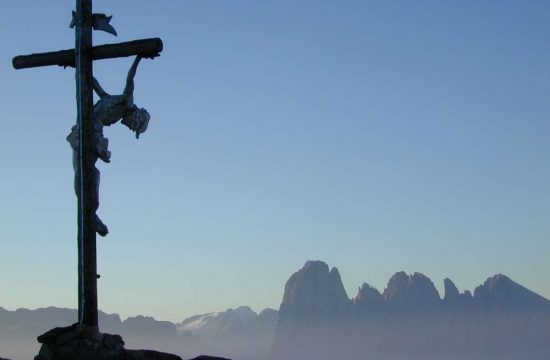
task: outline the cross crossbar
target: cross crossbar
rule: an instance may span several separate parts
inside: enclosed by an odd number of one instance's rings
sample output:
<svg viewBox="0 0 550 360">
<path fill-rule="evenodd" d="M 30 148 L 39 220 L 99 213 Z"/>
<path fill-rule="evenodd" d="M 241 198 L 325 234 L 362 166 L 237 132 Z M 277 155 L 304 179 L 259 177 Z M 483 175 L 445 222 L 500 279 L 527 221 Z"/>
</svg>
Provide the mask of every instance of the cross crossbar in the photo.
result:
<svg viewBox="0 0 550 360">
<path fill-rule="evenodd" d="M 135 55 L 139 55 L 145 58 L 158 56 L 163 49 L 163 44 L 161 38 L 150 38 L 126 42 L 97 46 L 93 46 L 91 50 L 91 56 L 92 60 L 97 60 L 122 57 L 126 57 Z M 58 51 L 32 54 L 13 57 L 12 64 L 15 69 L 20 69 L 37 67 L 54 65 L 75 67 L 75 50 L 72 49 Z"/>
</svg>

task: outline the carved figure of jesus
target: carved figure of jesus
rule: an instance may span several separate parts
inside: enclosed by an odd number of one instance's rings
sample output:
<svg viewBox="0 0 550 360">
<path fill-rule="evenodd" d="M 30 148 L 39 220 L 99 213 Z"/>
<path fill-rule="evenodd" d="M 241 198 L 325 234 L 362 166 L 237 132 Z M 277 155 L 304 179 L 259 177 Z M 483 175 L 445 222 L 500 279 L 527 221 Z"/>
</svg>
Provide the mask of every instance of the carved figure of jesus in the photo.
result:
<svg viewBox="0 0 550 360">
<path fill-rule="evenodd" d="M 93 89 L 100 98 L 94 106 L 93 111 L 94 133 L 94 141 L 93 148 L 94 164 L 98 158 L 107 163 L 110 162 L 111 153 L 108 149 L 108 139 L 103 136 L 103 127 L 112 125 L 119 121 L 126 126 L 136 134 L 136 138 L 147 129 L 150 118 L 149 113 L 143 108 L 138 108 L 134 103 L 133 95 L 134 89 L 134 79 L 138 65 L 142 57 L 137 55 L 127 75 L 126 85 L 121 95 L 110 95 L 101 87 L 97 79 L 93 78 Z M 78 198 L 80 189 L 78 185 L 78 181 L 80 169 L 78 161 L 78 149 L 79 145 L 78 130 L 78 125 L 74 125 L 67 139 L 73 151 L 73 168 L 75 172 L 75 192 Z M 93 177 L 95 193 L 91 195 L 94 202 L 94 211 L 97 211 L 99 204 L 99 191 L 100 173 L 98 169 L 94 167 Z M 106 236 L 108 233 L 108 228 L 96 214 L 95 217 L 96 232 L 101 236 Z"/>
</svg>

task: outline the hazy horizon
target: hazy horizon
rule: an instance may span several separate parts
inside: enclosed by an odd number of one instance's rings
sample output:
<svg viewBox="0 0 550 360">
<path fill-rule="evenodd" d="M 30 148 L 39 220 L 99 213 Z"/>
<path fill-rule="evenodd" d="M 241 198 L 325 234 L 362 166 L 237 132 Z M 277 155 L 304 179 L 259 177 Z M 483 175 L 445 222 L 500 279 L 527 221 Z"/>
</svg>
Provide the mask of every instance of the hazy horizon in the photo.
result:
<svg viewBox="0 0 550 360">
<path fill-rule="evenodd" d="M 120 316 L 122 320 L 133 317 L 140 316 L 152 317 L 159 321 L 169 321 L 173 323 L 178 323 L 190 317 L 212 313 L 224 312 L 231 309 L 235 309 L 242 306 L 249 306 L 254 312 L 258 314 L 263 310 L 269 308 L 278 310 L 284 294 L 283 295 L 284 283 L 281 287 L 281 298 L 276 306 L 266 306 L 256 308 L 245 303 L 235 306 L 215 309 L 201 313 L 188 314 L 180 318 L 159 318 L 147 313 L 122 313 L 106 311 L 100 307 L 99 310 L 109 314 L 116 314 Z M 1 307 L 9 311 L 13 311 L 21 309 L 35 310 L 41 308 L 53 307 L 60 308 L 76 309 L 76 307 L 58 306 L 54 304 L 39 306 L 35 308 L 29 308 L 22 306 L 14 308 L 8 308 L 0 304 Z M 366 280 L 355 288 L 353 293 L 350 293 L 345 287 L 346 294 L 351 301 L 357 294 L 358 289 L 363 283 L 367 283 L 377 289 L 382 293 L 386 287 L 386 283 L 383 287 L 377 287 L 367 280 Z M 443 283 L 443 278 L 440 282 L 431 278 L 439 294 L 439 297 L 443 300 L 445 295 Z M 464 289 L 455 284 L 460 292 L 469 291 L 473 294 L 476 287 L 483 284 L 487 278 L 483 278 L 475 287 Z M 549 300 L 549 298 L 544 295 L 539 293 L 534 289 L 527 289 Z M 345 285 L 346 281 L 344 276 L 342 276 L 342 281 Z M 405 272 L 410 276 L 416 272 Z M 502 274 L 507 276 L 513 280 L 515 279 L 506 274 Z M 330 268 L 334 267 L 338 269 L 338 266 L 331 266 L 329 263 Z M 427 276 L 430 278 L 429 274 L 422 274 Z M 496 273 L 491 276 L 497 275 Z"/>
<path fill-rule="evenodd" d="M 144 317 L 123 319 L 107 314 L 99 314 L 99 323 L 103 333 L 122 335 L 127 348 L 150 348 L 177 354 L 184 358 L 192 358 L 201 354 L 218 355 L 232 359 L 253 360 L 358 358 L 373 359 L 494 359 L 505 360 L 530 359 L 534 360 L 545 359 L 550 349 L 550 300 L 543 298 L 505 276 L 493 276 L 471 294 L 459 293 L 452 282 L 446 282 L 444 298 L 439 297 L 430 278 L 419 274 L 396 273 L 389 281 L 387 289 L 382 294 L 369 287 L 362 287 L 359 295 L 352 301 L 346 294 L 339 273 L 322 261 L 308 261 L 287 279 L 280 309 L 256 314 L 246 307 L 211 314 L 194 316 L 180 323 L 171 323 Z M 49 308 L 35 311 L 0 312 L 0 347 L 7 358 L 22 359 L 33 357 L 38 346 L 34 338 L 50 328 L 73 322 L 78 310 Z"/>
<path fill-rule="evenodd" d="M 550 220 L 550 41 L 550 4 L 500 1 L 446 3 L 430 0 L 421 3 L 374 1 L 300 1 L 254 2 L 94 0 L 94 11 L 110 15 L 119 37 L 94 31 L 94 45 L 160 36 L 165 44 L 160 58 L 141 61 L 135 80 L 135 103 L 151 113 L 150 129 L 138 140 L 120 123 L 104 130 L 113 154 L 111 164 L 100 164 L 101 175 L 99 215 L 111 229 L 108 238 L 98 238 L 99 308 L 126 317 L 143 313 L 161 320 L 181 321 L 188 316 L 247 305 L 257 312 L 265 307 L 278 308 L 286 278 L 310 259 L 320 259 L 339 269 L 349 298 L 364 281 L 382 291 L 389 277 L 398 271 L 419 272 L 431 277 L 441 294 L 443 278 L 450 277 L 461 291 L 470 290 L 498 272 L 550 299 Z M 0 94 L 3 118 L 0 140 L 2 248 L 0 306 L 7 308 L 76 307 L 76 210 L 70 148 L 65 139 L 75 121 L 74 70 L 55 67 L 14 71 L 10 61 L 16 55 L 73 48 L 75 31 L 68 28 L 74 3 L 60 0 L 39 3 L 28 0 L 6 0 L 1 5 Z M 131 58 L 95 62 L 93 72 L 108 93 L 121 92 Z"/>
</svg>

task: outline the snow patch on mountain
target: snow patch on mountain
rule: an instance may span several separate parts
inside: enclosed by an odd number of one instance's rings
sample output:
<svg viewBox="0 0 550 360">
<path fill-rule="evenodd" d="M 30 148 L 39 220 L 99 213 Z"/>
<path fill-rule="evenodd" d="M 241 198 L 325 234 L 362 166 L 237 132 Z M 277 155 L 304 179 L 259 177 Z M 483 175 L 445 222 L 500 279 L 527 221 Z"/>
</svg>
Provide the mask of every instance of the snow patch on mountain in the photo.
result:
<svg viewBox="0 0 550 360">
<path fill-rule="evenodd" d="M 186 333 L 197 336 L 216 336 L 228 331 L 231 329 L 245 325 L 259 315 L 247 306 L 242 306 L 237 308 L 219 312 L 214 312 L 190 317 L 175 326 L 179 335 Z"/>
</svg>

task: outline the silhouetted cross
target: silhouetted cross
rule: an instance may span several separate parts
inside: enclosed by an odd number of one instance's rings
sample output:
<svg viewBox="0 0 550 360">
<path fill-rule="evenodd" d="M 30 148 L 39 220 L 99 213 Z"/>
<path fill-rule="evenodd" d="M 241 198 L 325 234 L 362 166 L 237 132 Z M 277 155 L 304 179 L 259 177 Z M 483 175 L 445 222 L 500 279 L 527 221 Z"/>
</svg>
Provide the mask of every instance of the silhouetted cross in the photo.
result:
<svg viewBox="0 0 550 360">
<path fill-rule="evenodd" d="M 162 50 L 163 44 L 159 38 L 147 39 L 92 47 L 92 29 L 103 30 L 116 35 L 116 31 L 108 24 L 110 19 L 103 14 L 92 14 L 92 0 L 76 0 L 76 12 L 73 12 L 73 21 L 71 25 L 75 27 L 76 44 L 74 49 L 14 57 L 12 64 L 17 69 L 52 65 L 67 66 L 74 66 L 76 71 L 77 116 L 78 138 L 78 164 L 80 171 L 76 172 L 78 191 L 78 303 L 79 325 L 92 333 L 98 331 L 97 281 L 96 242 L 96 217 L 94 204 L 98 201 L 94 187 L 98 185 L 93 175 L 97 158 L 94 152 L 93 92 L 93 76 L 92 66 L 94 60 L 131 56 L 136 55 L 147 58 L 152 58 L 159 55 Z"/>
</svg>

